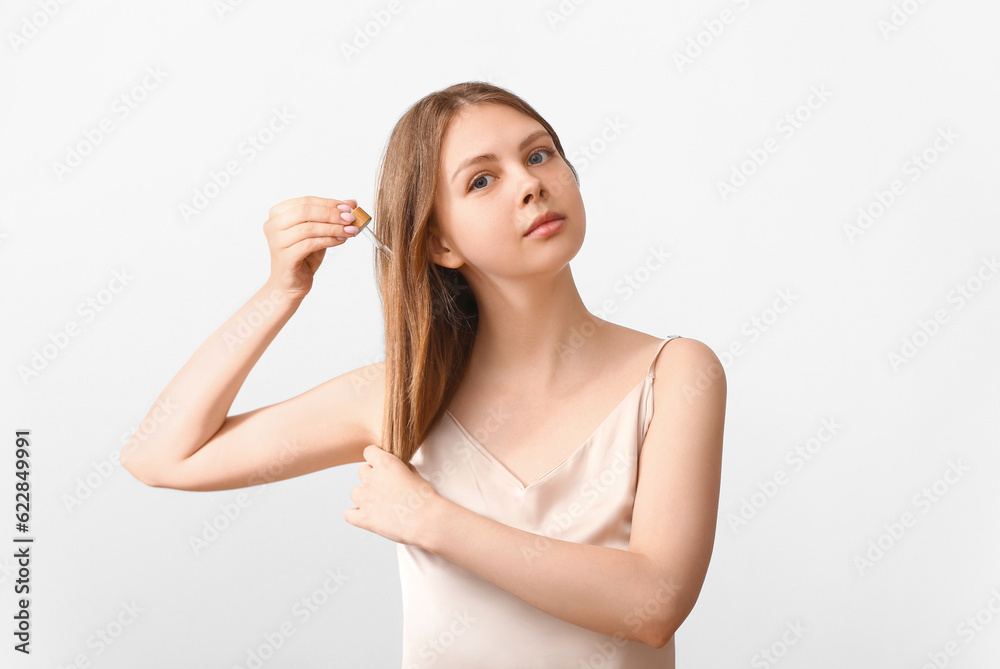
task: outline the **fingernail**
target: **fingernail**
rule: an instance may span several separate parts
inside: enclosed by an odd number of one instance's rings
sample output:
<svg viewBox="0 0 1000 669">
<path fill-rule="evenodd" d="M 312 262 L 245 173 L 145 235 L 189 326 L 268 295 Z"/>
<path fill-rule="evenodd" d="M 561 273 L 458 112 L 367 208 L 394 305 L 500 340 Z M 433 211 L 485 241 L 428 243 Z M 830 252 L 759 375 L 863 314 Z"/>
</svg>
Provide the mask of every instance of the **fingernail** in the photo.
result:
<svg viewBox="0 0 1000 669">
<path fill-rule="evenodd" d="M 351 225 L 344 227 L 344 232 L 346 232 L 350 234 L 356 234 L 359 230 L 359 228 L 355 226 Z"/>
<path fill-rule="evenodd" d="M 341 211 L 348 212 L 348 213 L 352 211 L 352 208 L 348 205 L 344 204 L 340 204 L 336 207 L 341 210 Z"/>
<path fill-rule="evenodd" d="M 341 219 L 347 222 L 353 222 L 356 220 L 354 214 L 348 213 L 341 213 L 340 216 Z"/>
</svg>

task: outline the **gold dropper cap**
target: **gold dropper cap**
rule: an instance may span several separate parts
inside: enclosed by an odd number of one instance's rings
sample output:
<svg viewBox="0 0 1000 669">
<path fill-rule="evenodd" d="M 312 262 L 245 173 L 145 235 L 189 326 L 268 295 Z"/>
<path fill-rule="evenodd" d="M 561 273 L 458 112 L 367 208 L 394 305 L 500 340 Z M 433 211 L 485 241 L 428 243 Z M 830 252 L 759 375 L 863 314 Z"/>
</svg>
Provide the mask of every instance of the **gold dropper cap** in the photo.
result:
<svg viewBox="0 0 1000 669">
<path fill-rule="evenodd" d="M 382 250 L 386 255 L 393 256 L 392 251 L 381 242 L 375 235 L 370 228 L 366 227 L 372 218 L 360 207 L 356 207 L 351 213 L 354 214 L 356 221 L 352 224 L 359 228 L 359 232 L 365 232 L 378 249 Z"/>
<path fill-rule="evenodd" d="M 360 229 L 362 229 L 371 221 L 371 217 L 360 206 L 353 209 L 351 213 L 355 216 L 356 220 L 353 224 Z"/>
</svg>

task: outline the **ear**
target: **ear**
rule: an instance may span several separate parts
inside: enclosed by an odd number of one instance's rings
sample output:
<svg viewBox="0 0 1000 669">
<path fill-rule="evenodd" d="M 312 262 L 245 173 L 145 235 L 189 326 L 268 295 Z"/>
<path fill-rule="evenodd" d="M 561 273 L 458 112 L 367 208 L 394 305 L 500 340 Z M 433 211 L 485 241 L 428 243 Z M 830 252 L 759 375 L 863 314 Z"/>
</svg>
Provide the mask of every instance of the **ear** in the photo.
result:
<svg viewBox="0 0 1000 669">
<path fill-rule="evenodd" d="M 454 251 L 450 249 L 447 241 L 438 236 L 434 231 L 434 226 L 429 226 L 428 233 L 427 246 L 432 261 L 436 264 L 445 267 L 456 269 L 464 265 L 464 260 Z"/>
</svg>

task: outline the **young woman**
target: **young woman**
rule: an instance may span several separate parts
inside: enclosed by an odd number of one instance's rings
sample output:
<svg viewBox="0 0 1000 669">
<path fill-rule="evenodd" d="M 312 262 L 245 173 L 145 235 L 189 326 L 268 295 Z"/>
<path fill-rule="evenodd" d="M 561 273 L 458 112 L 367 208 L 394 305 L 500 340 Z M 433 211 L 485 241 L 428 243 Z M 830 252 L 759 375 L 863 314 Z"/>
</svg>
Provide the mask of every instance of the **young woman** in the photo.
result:
<svg viewBox="0 0 1000 669">
<path fill-rule="evenodd" d="M 338 465 L 363 462 L 344 520 L 398 543 L 404 606 L 404 667 L 674 667 L 674 633 L 695 605 L 707 571 L 715 538 L 727 381 L 713 350 L 697 340 L 675 336 L 660 338 L 605 321 L 587 311 L 568 265 L 585 240 L 585 213 L 577 178 L 554 129 L 527 103 L 501 87 L 470 81 L 432 93 L 413 105 L 399 120 L 384 151 L 373 212 L 379 236 L 392 253 L 377 251 L 376 266 L 385 319 L 386 361 L 348 372 L 294 398 L 239 415 L 226 416 L 248 372 L 307 294 L 326 251 L 354 237 L 354 202 L 303 196 L 272 207 L 264 228 L 271 252 L 271 277 L 250 301 L 202 345 L 160 395 L 179 407 L 141 445 L 122 454 L 122 465 L 148 485 L 189 490 L 221 490 L 285 479 Z M 236 346 L 232 335 L 243 324 Z"/>
</svg>

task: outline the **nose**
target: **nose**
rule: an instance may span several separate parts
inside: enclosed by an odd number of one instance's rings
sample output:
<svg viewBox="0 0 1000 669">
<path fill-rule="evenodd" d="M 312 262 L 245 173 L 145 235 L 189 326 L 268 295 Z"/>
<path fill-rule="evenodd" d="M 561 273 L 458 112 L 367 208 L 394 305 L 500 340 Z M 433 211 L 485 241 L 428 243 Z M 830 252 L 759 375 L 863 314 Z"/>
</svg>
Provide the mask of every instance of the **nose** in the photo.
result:
<svg viewBox="0 0 1000 669">
<path fill-rule="evenodd" d="M 544 199 L 547 195 L 545 188 L 541 179 L 536 175 L 530 173 L 526 173 L 522 186 L 522 204 L 526 205 L 530 203 L 533 198 L 540 199 Z"/>
<path fill-rule="evenodd" d="M 534 196 L 533 193 L 526 193 L 524 196 L 522 201 L 524 205 L 528 205 L 531 201 Z M 540 199 L 541 195 L 540 191 L 538 196 Z"/>
</svg>

